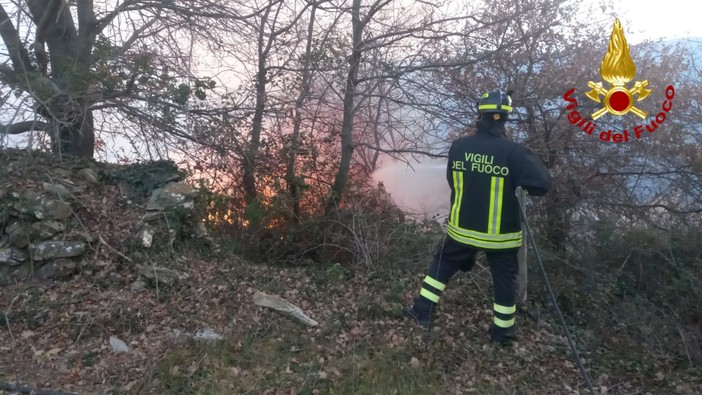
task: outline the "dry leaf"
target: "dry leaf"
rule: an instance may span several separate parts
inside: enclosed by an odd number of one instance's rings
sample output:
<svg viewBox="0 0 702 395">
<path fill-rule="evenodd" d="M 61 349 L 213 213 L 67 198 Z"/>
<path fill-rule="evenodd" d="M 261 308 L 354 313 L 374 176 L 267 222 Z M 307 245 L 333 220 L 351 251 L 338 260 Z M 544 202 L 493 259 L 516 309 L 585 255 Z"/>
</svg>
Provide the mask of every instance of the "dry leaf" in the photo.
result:
<svg viewBox="0 0 702 395">
<path fill-rule="evenodd" d="M 664 380 L 665 376 L 660 370 L 659 372 L 657 372 L 655 376 L 656 376 L 657 381 L 661 381 Z"/>
<path fill-rule="evenodd" d="M 21 333 L 21 337 L 24 339 L 27 339 L 35 335 L 35 332 L 34 332 L 30 330 L 26 330 Z"/>
<path fill-rule="evenodd" d="M 176 377 L 180 375 L 180 366 L 176 365 L 172 367 L 169 372 L 170 376 Z"/>
<path fill-rule="evenodd" d="M 46 353 L 49 355 L 55 355 L 62 351 L 64 349 L 60 348 L 52 348 Z"/>
<path fill-rule="evenodd" d="M 137 381 L 132 381 L 125 385 L 124 390 L 129 391 L 137 384 Z"/>
<path fill-rule="evenodd" d="M 411 367 L 417 369 L 420 367 L 420 362 L 416 357 L 412 357 L 410 363 Z"/>
</svg>

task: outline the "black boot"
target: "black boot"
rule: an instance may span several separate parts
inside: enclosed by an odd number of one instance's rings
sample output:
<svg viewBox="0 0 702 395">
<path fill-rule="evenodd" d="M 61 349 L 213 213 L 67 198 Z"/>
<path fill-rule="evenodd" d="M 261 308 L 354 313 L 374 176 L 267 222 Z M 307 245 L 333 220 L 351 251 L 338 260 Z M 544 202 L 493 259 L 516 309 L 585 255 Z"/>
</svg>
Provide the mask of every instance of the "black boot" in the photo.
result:
<svg viewBox="0 0 702 395">
<path fill-rule="evenodd" d="M 516 327 L 514 326 L 507 328 L 502 328 L 491 324 L 489 331 L 491 342 L 503 345 L 508 345 L 517 339 L 516 334 Z"/>
<path fill-rule="evenodd" d="M 416 305 L 412 307 L 402 307 L 402 316 L 414 319 L 416 323 L 420 326 L 424 328 L 428 328 L 431 324 L 431 314 L 427 311 L 421 311 L 417 309 Z"/>
</svg>

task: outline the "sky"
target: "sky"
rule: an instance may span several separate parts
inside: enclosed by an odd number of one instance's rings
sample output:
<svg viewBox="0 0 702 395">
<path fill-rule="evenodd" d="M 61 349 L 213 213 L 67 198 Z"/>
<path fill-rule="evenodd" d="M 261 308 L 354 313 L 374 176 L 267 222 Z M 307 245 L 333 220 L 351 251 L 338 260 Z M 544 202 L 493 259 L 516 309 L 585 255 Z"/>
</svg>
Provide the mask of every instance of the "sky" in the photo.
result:
<svg viewBox="0 0 702 395">
<path fill-rule="evenodd" d="M 702 37 L 702 22 L 700 18 L 702 11 L 702 2 L 691 0 L 670 0 L 660 1 L 650 0 L 619 0 L 615 2 L 608 1 L 607 3 L 614 3 L 612 6 L 616 14 L 622 22 L 627 40 L 632 45 L 648 39 L 665 38 Z M 602 0 L 594 0 L 593 3 L 600 4 Z"/>
</svg>

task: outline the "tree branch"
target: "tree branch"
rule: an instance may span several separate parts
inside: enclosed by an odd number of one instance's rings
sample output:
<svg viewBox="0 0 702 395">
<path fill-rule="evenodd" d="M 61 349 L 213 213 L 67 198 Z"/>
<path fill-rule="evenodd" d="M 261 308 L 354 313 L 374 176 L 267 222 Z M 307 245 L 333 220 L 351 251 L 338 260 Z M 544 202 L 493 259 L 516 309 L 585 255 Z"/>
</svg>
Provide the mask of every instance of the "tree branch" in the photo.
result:
<svg viewBox="0 0 702 395">
<path fill-rule="evenodd" d="M 46 75 L 49 59 L 46 53 L 45 45 L 48 27 L 56 17 L 61 1 L 59 0 L 49 0 L 48 4 L 43 14 L 40 19 L 36 24 L 36 29 L 34 47 L 35 56 L 37 61 L 37 64 L 42 75 Z"/>
<path fill-rule="evenodd" d="M 129 7 L 139 2 L 136 0 L 127 0 L 118 6 L 104 17 L 96 21 L 96 31 L 100 32 L 108 25 L 121 13 L 129 10 Z M 151 7 L 151 5 L 146 5 L 137 9 L 143 9 Z"/>
<path fill-rule="evenodd" d="M 98 31 L 96 28 L 97 26 L 97 21 L 92 0 L 78 0 L 77 14 L 78 20 L 78 32 L 79 40 L 78 61 L 81 65 L 87 63 L 92 51 Z"/>
<path fill-rule="evenodd" d="M 190 17 L 217 18 L 229 18 L 239 20 L 244 20 L 260 14 L 262 10 L 254 10 L 251 14 L 241 15 L 237 14 L 230 8 L 223 7 L 220 2 L 202 2 L 188 6 L 181 6 L 177 4 L 183 1 L 167 0 L 154 0 L 150 1 L 140 0 L 126 0 L 106 15 L 96 21 L 96 32 L 100 32 L 114 20 L 119 14 L 132 11 L 145 10 L 147 9 L 170 10 L 178 14 Z"/>
<path fill-rule="evenodd" d="M 49 124 L 41 121 L 25 121 L 7 125 L 0 125 L 0 135 L 6 134 L 13 135 L 19 134 L 31 131 L 44 131 L 48 128 Z"/>
<path fill-rule="evenodd" d="M 416 154 L 428 156 L 434 158 L 446 158 L 449 156 L 446 154 L 437 154 L 426 151 L 419 150 L 415 149 L 384 149 L 379 147 L 373 146 L 367 143 L 356 143 L 355 146 L 361 146 L 377 151 L 385 153 L 391 153 L 389 154 L 395 153 L 400 154 L 404 153 L 409 154 Z"/>
<path fill-rule="evenodd" d="M 25 73 L 33 70 L 33 68 L 27 50 L 21 42 L 18 31 L 10 19 L 2 4 L 0 4 L 0 36 L 8 50 L 8 55 L 14 67 L 12 74 L 21 73 Z"/>
<path fill-rule="evenodd" d="M 682 210 L 675 208 L 662 204 L 641 204 L 643 205 L 630 204 L 611 202 L 612 203 L 607 203 L 609 207 L 618 207 L 630 209 L 646 209 L 648 210 L 660 208 L 674 214 L 691 214 L 702 213 L 702 208 L 692 209 L 684 209 Z"/>
</svg>

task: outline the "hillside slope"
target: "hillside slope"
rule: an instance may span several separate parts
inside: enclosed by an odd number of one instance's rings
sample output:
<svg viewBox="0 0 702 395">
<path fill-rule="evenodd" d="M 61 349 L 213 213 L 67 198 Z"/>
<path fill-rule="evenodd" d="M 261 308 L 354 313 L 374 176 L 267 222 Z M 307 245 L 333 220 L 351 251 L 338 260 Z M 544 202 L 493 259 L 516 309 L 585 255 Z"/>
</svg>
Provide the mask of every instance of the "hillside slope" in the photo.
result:
<svg viewBox="0 0 702 395">
<path fill-rule="evenodd" d="M 520 340 L 510 348 L 489 344 L 487 330 L 491 317 L 491 280 L 482 258 L 472 273 L 457 275 L 444 294 L 435 324 L 429 332 L 400 317 L 400 305 L 410 302 L 418 290 L 425 262 L 378 262 L 373 266 L 309 263 L 297 266 L 249 262 L 233 252 L 228 239 L 219 239 L 219 249 L 182 231 L 177 242 L 168 243 L 156 232 L 150 249 L 140 244 L 148 195 L 128 197 L 114 177 L 105 177 L 119 169 L 93 164 L 101 182 L 87 183 L 79 180 L 80 174 L 64 169 L 70 164 L 52 165 L 49 157 L 15 158 L 13 167 L 3 161 L 1 185 L 6 195 L 64 177 L 65 185 L 78 185 L 71 216 L 65 219 L 63 231 L 52 236 L 57 243 L 68 236 L 75 225 L 88 232 L 87 247 L 79 262 L 57 280 L 39 278 L 17 279 L 0 288 L 0 388 L 21 387 L 85 394 L 330 394 L 578 394 L 587 393 L 561 331 L 545 307 L 532 309 L 539 321 L 519 315 Z M 678 366 L 662 366 L 631 358 L 626 351 L 631 345 L 621 336 L 622 349 L 589 348 L 580 352 L 599 391 L 611 394 L 693 394 L 702 392 L 699 370 Z M 279 295 L 299 306 L 321 325 L 310 329 L 274 312 L 253 305 L 252 297 L 256 291 Z M 575 335 L 592 337 L 587 327 L 578 327 Z M 150 278 L 144 267 L 164 269 Z M 128 352 L 115 352 L 126 344 Z M 531 286 L 538 290 L 538 277 Z"/>
</svg>

